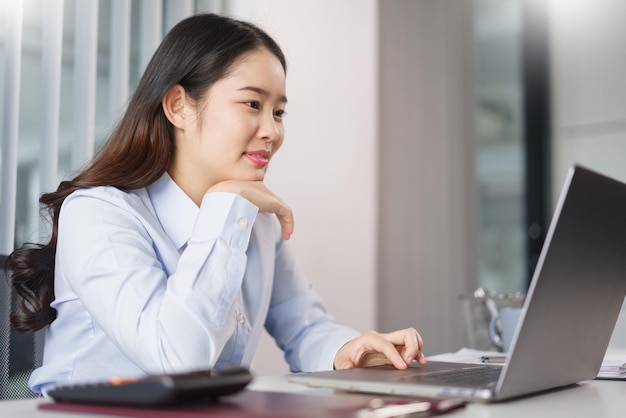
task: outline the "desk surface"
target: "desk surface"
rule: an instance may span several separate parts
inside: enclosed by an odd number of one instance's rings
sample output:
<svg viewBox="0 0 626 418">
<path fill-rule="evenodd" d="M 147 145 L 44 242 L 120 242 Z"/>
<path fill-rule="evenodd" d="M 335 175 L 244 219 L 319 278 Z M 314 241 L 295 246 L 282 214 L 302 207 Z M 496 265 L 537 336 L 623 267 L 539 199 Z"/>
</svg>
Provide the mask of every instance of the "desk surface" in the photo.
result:
<svg viewBox="0 0 626 418">
<path fill-rule="evenodd" d="M 464 417 L 478 417 L 483 418 L 498 417 L 517 418 L 526 417 L 540 418 L 544 417 L 565 416 L 572 418 L 600 417 L 605 418 L 621 418 L 626 416 L 626 381 L 584 381 L 573 387 L 549 392 L 510 401 L 494 404 L 469 404 L 462 409 L 442 416 L 455 418 Z M 49 401 L 42 399 L 25 400 L 0 402 L 0 417 L 39 418 L 67 418 L 69 414 L 65 413 L 38 410 L 37 404 Z M 248 388 L 256 390 L 291 392 L 313 394 L 331 394 L 329 389 L 315 389 L 289 383 L 284 376 L 263 376 L 256 379 Z M 93 418 L 97 415 L 85 414 L 70 414 L 75 418 Z"/>
</svg>

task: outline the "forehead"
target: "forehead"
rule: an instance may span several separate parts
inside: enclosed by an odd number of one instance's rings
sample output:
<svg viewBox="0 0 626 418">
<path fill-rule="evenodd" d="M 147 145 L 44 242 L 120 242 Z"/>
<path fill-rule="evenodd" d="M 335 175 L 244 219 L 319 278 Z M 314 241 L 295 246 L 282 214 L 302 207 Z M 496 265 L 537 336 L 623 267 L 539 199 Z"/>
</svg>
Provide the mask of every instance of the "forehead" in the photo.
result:
<svg viewBox="0 0 626 418">
<path fill-rule="evenodd" d="M 244 85 L 249 86 L 258 87 L 269 92 L 284 96 L 285 92 L 286 75 L 283 67 L 278 58 L 266 49 L 260 49 L 245 54 L 236 60 L 227 74 L 218 82 L 234 88 L 242 88 Z"/>
</svg>

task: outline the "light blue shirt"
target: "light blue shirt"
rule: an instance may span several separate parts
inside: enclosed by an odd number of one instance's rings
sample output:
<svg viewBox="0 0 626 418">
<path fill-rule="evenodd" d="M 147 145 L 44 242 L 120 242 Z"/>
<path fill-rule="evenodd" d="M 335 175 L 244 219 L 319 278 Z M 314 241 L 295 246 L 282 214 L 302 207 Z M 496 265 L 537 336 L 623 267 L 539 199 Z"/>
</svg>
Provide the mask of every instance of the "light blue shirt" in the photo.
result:
<svg viewBox="0 0 626 418">
<path fill-rule="evenodd" d="M 283 351 L 292 371 L 332 370 L 335 354 L 342 345 L 359 335 L 355 330 L 338 324 L 328 313 L 295 261 L 292 249 L 281 237 L 280 225 L 273 214 L 259 213 L 257 207 L 242 197 L 229 193 L 207 193 L 199 207 L 165 174 L 147 189 L 125 192 L 112 187 L 100 187 L 73 192 L 64 202 L 60 213 L 55 273 L 55 299 L 51 306 L 59 313 L 46 332 L 43 366 L 31 374 L 30 385 L 35 392 L 44 392 L 54 385 L 105 380 L 112 376 L 130 377 L 156 373 L 181 372 L 232 365 L 249 367 L 264 326 Z"/>
</svg>

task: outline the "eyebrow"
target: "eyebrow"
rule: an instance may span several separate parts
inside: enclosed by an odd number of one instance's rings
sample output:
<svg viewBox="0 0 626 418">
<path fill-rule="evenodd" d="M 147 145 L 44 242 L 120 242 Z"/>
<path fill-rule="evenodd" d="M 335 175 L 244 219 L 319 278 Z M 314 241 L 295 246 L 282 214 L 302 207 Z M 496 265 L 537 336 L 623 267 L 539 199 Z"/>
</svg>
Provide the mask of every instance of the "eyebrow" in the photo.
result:
<svg viewBox="0 0 626 418">
<path fill-rule="evenodd" d="M 258 87 L 250 86 L 246 86 L 239 89 L 237 90 L 240 91 L 247 91 L 245 90 L 253 91 L 261 95 L 266 96 L 270 96 L 270 93 L 266 90 Z M 279 101 L 286 103 L 288 102 L 287 97 L 283 95 L 283 96 L 279 97 Z"/>
</svg>

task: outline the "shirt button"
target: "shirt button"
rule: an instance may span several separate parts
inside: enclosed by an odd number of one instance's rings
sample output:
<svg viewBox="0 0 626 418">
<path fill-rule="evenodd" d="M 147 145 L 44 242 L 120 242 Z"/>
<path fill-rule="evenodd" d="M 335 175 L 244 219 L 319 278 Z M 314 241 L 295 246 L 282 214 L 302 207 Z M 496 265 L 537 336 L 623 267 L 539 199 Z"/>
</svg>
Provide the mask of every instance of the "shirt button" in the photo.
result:
<svg viewBox="0 0 626 418">
<path fill-rule="evenodd" d="M 246 218 L 243 217 L 238 219 L 237 223 L 240 228 L 246 230 L 248 226 L 248 222 Z"/>
<path fill-rule="evenodd" d="M 238 320 L 239 324 L 242 324 L 242 326 L 245 322 L 245 316 L 243 314 L 239 314 L 237 318 L 237 322 Z"/>
</svg>

